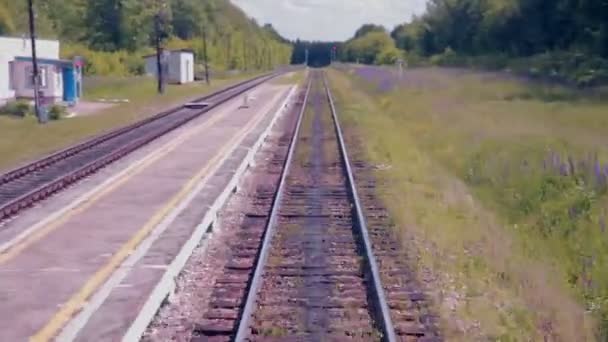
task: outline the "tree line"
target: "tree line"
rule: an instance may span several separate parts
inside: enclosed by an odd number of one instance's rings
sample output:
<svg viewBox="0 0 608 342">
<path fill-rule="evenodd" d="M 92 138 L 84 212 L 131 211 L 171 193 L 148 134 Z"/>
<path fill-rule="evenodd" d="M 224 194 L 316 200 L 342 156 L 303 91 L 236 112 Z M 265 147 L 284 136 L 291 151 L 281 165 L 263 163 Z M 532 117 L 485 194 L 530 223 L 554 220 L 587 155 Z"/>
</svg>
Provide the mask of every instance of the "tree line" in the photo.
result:
<svg viewBox="0 0 608 342">
<path fill-rule="evenodd" d="M 391 34 L 399 48 L 426 56 L 444 52 L 448 48 L 460 53 L 475 55 L 492 53 L 518 57 L 523 57 L 553 51 L 576 51 L 604 57 L 608 57 L 608 0 L 429 0 L 425 14 L 414 18 L 411 22 L 398 26 Z"/>
<path fill-rule="evenodd" d="M 341 43 L 336 43 L 338 60 L 345 62 L 371 64 L 393 64 L 401 58 L 411 65 L 422 64 L 475 67 L 490 69 L 507 69 L 533 76 L 551 77 L 584 86 L 608 83 L 608 0 L 429 0 L 424 14 L 414 17 L 408 22 L 397 26 L 391 31 L 380 25 L 366 24 L 356 31 L 351 39 Z M 327 44 L 296 42 L 294 54 L 298 51 L 298 45 L 307 46 L 311 52 L 310 60 L 318 64 L 326 64 L 329 53 Z"/>
<path fill-rule="evenodd" d="M 210 64 L 213 69 L 267 69 L 280 64 L 287 64 L 291 55 L 291 46 L 270 25 L 260 26 L 227 0 L 44 0 L 34 0 L 37 15 L 36 22 L 40 37 L 55 38 L 62 40 L 64 58 L 76 54 L 84 55 L 88 62 L 88 72 L 96 74 L 117 74 L 142 72 L 141 55 L 151 52 L 155 36 L 154 24 L 155 16 L 160 20 L 163 43 L 167 48 L 192 48 L 199 59 L 203 56 L 203 36 L 207 37 L 207 47 Z M 0 34 L 19 36 L 27 33 L 27 20 L 26 1 L 0 0 Z"/>
</svg>

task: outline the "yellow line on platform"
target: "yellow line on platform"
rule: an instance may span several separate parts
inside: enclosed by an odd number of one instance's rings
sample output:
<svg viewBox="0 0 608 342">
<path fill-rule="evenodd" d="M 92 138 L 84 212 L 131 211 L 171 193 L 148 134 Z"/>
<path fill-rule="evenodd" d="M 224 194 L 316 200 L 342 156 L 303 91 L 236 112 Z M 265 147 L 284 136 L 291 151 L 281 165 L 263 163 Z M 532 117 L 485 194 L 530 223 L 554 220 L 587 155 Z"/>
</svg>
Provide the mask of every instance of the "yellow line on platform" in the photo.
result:
<svg viewBox="0 0 608 342">
<path fill-rule="evenodd" d="M 141 160 L 130 170 L 112 184 L 106 187 L 100 189 L 79 206 L 59 217 L 47 225 L 24 238 L 23 240 L 0 254 L 0 265 L 4 264 L 16 257 L 29 247 L 43 238 L 55 230 L 74 216 L 84 211 L 89 208 L 99 200 L 115 190 L 132 178 L 143 171 L 152 164 L 168 154 L 180 145 L 187 139 L 199 131 L 207 128 L 228 114 L 223 114 L 211 118 L 198 126 L 194 127 L 178 137 L 174 140 L 166 144 L 159 149 L 153 152 Z"/>
<path fill-rule="evenodd" d="M 113 255 L 109 261 L 96 272 L 76 294 L 72 296 L 48 322 L 41 330 L 31 337 L 30 341 L 36 342 L 47 341 L 54 337 L 63 327 L 83 306 L 89 297 L 95 293 L 96 291 L 129 256 L 137 247 L 153 230 L 164 218 L 170 214 L 179 203 L 185 199 L 207 174 L 211 168 L 215 165 L 231 151 L 243 136 L 247 134 L 265 117 L 264 112 L 258 117 L 249 121 L 248 124 L 238 131 L 215 155 L 212 159 L 208 161 L 202 169 L 183 186 L 181 190 L 174 196 L 128 241 L 121 247 L 117 253 Z"/>
</svg>

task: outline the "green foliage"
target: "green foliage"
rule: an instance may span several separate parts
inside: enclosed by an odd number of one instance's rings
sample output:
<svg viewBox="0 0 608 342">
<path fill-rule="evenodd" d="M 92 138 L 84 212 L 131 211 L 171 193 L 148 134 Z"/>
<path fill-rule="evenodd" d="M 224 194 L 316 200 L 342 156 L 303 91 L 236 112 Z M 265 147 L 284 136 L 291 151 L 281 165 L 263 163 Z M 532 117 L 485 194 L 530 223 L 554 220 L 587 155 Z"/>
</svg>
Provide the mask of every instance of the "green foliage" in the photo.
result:
<svg viewBox="0 0 608 342">
<path fill-rule="evenodd" d="M 87 30 L 86 37 L 91 47 L 98 50 L 109 51 L 113 51 L 121 49 L 127 49 L 132 51 L 144 45 L 149 41 L 152 31 L 141 28 L 150 27 L 150 19 L 153 14 L 154 6 L 146 6 L 145 1 L 133 0 L 96 0 L 88 2 L 85 7 L 86 26 Z"/>
<path fill-rule="evenodd" d="M 80 44 L 64 44 L 62 47 L 61 58 L 72 58 L 75 56 L 82 56 L 85 60 L 85 74 L 90 75 L 120 76 L 135 75 L 141 75 L 144 71 L 144 64 L 143 55 L 147 52 L 152 51 L 129 52 L 124 50 L 112 52 L 98 51 L 92 50 L 85 46 Z"/>
<path fill-rule="evenodd" d="M 608 311 L 608 275 L 605 271 L 608 261 L 608 232 L 602 232 L 600 221 L 608 200 L 607 194 L 587 180 L 583 172 L 566 176 L 544 169 L 543 162 L 549 148 L 561 152 L 562 163 L 567 151 L 579 161 L 587 160 L 586 149 L 578 144 L 590 144 L 592 151 L 597 148 L 603 166 L 608 157 L 605 146 L 606 104 L 588 103 L 583 98 L 573 103 L 546 103 L 538 99 L 512 101 L 504 99 L 512 94 L 536 91 L 528 88 L 531 82 L 517 82 L 504 74 L 487 73 L 437 68 L 423 68 L 406 71 L 394 91 L 379 93 L 359 76 L 353 76 L 355 87 L 337 77 L 331 79 L 347 130 L 351 121 L 357 122 L 356 132 L 371 163 L 384 166 L 376 174 L 386 186 L 380 192 L 401 229 L 397 236 L 416 236 L 433 242 L 420 245 L 420 262 L 433 273 L 450 275 L 446 287 L 466 289 L 466 312 L 460 312 L 448 306 L 446 315 L 456 315 L 461 322 L 471 315 L 484 336 L 471 336 L 470 331 L 460 336 L 446 336 L 446 340 L 498 340 L 513 341 L 542 340 L 551 325 L 551 339 L 569 341 L 606 340 L 593 338 L 594 318 L 600 326 Z M 381 78 L 397 79 L 396 73 L 388 68 L 356 67 L 353 75 L 365 75 L 358 70 L 372 70 Z M 437 280 L 433 286 L 441 286 L 441 278 Z"/>
<path fill-rule="evenodd" d="M 396 49 L 394 41 L 391 38 L 385 31 L 371 31 L 364 35 L 349 41 L 345 44 L 344 51 L 346 60 L 352 62 L 358 62 L 366 64 L 393 64 L 402 54 Z"/>
<path fill-rule="evenodd" d="M 13 21 L 7 9 L 2 5 L 0 5 L 0 35 L 7 35 L 12 33 L 15 29 Z"/>
<path fill-rule="evenodd" d="M 606 55 L 602 48 L 607 28 L 605 24 L 608 19 L 608 4 L 604 1 L 572 0 L 561 0 L 554 2 L 531 0 L 510 0 L 506 1 L 486 0 L 431 0 L 424 15 L 396 28 L 392 35 L 398 42 L 399 47 L 410 50 L 416 50 L 428 56 L 439 53 L 449 46 L 459 53 L 471 54 L 500 53 L 505 52 L 513 56 L 527 56 L 553 50 L 576 49 Z"/>
<path fill-rule="evenodd" d="M 398 60 L 402 58 L 403 54 L 400 50 L 393 46 L 389 46 L 380 51 L 375 60 L 375 64 L 382 65 L 388 65 L 395 64 Z"/>
<path fill-rule="evenodd" d="M 454 52 L 451 48 L 447 47 L 443 52 L 443 53 L 432 56 L 430 60 L 431 64 L 441 66 L 460 66 L 465 63 L 465 59 Z"/>
<path fill-rule="evenodd" d="M 203 32 L 207 35 L 209 64 L 216 70 L 233 69 L 255 70 L 268 69 L 281 64 L 288 64 L 292 47 L 270 26 L 261 27 L 227 0 L 160 0 L 50 0 L 35 2 L 37 13 L 37 27 L 41 37 L 58 38 L 62 41 L 62 57 L 85 56 L 87 64 L 85 72 L 90 75 L 138 75 L 144 72 L 143 56 L 153 51 L 155 37 L 155 17 L 157 13 L 163 45 L 169 48 L 177 46 L 195 49 L 197 63 L 201 64 L 204 55 L 202 42 Z M 28 32 L 26 1 L 0 0 L 0 33 L 24 34 Z"/>
<path fill-rule="evenodd" d="M 385 34 L 386 30 L 383 26 L 379 25 L 371 24 L 363 24 L 355 33 L 354 38 L 360 38 L 368 34 L 368 33 L 377 32 L 381 32 Z"/>
<path fill-rule="evenodd" d="M 59 105 L 54 105 L 49 108 L 49 112 L 48 112 L 50 121 L 51 120 L 59 120 L 63 118 L 67 115 L 67 109 L 65 106 Z"/>
<path fill-rule="evenodd" d="M 445 65 L 478 66 L 494 69 L 508 68 L 534 76 L 553 77 L 583 86 L 595 85 L 608 82 L 608 1 L 572 0 L 542 1 L 536 0 L 430 0 L 425 14 L 395 28 L 391 34 L 398 48 L 423 56 L 431 57 L 432 64 Z M 458 57 L 444 55 L 447 48 L 453 50 Z"/>
<path fill-rule="evenodd" d="M 33 115 L 33 109 L 29 102 L 18 100 L 9 102 L 0 108 L 0 114 L 10 115 L 20 117 L 24 117 L 28 116 Z"/>
<path fill-rule="evenodd" d="M 604 302 L 608 297 L 607 287 L 608 281 L 605 271 L 606 260 L 605 251 L 608 246 L 605 205 L 606 186 L 605 180 L 600 184 L 580 166 L 582 161 L 574 162 L 576 171 L 569 174 L 557 172 L 543 167 L 542 155 L 538 154 L 532 160 L 534 154 L 523 148 L 503 145 L 503 147 L 484 148 L 472 156 L 466 164 L 467 172 L 466 180 L 493 201 L 505 212 L 511 223 L 530 239 L 541 243 L 556 261 L 563 264 L 564 275 L 569 286 L 587 300 L 593 312 L 601 318 L 608 316 L 608 308 Z M 608 332 L 599 331 L 606 338 Z M 600 325 L 600 330 L 608 328 Z"/>
</svg>

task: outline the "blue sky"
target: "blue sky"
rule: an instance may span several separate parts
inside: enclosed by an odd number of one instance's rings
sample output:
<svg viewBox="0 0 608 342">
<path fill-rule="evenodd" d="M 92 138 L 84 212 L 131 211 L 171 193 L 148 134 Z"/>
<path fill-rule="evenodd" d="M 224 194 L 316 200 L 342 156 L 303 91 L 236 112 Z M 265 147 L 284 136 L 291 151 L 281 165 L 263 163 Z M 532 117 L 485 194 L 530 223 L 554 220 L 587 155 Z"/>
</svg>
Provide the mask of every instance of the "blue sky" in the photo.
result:
<svg viewBox="0 0 608 342">
<path fill-rule="evenodd" d="M 372 23 L 381 24 L 391 29 L 396 25 L 410 19 L 413 14 L 418 14 L 424 12 L 426 0 L 232 0 L 232 2 L 241 8 L 250 16 L 254 18 L 261 24 L 270 23 L 284 36 L 289 39 L 320 40 L 327 41 L 336 40 L 341 41 L 350 38 L 358 27 L 365 23 Z"/>
</svg>

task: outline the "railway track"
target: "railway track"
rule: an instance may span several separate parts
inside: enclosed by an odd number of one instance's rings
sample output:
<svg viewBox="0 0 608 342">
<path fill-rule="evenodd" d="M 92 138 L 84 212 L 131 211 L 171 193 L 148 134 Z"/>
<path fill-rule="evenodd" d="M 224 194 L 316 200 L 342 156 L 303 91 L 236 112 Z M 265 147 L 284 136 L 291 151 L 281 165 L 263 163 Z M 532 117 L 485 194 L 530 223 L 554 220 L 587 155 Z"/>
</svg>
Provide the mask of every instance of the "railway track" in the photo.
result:
<svg viewBox="0 0 608 342">
<path fill-rule="evenodd" d="M 416 290 L 411 272 L 395 258 L 401 256 L 391 238 L 378 229 L 387 215 L 382 209 L 375 208 L 372 235 L 368 230 L 365 216 L 373 206 L 373 200 L 364 207 L 358 196 L 353 173 L 331 95 L 321 71 L 314 71 L 295 109 L 300 113 L 291 140 L 283 138 L 270 165 L 268 174 L 275 178 L 274 186 L 265 186 L 258 189 L 251 208 L 240 228 L 237 240 L 231 242 L 232 255 L 221 276 L 216 282 L 207 313 L 193 331 L 192 341 L 339 341 L 346 340 L 369 341 L 440 341 L 434 317 L 421 315 L 427 305 L 423 294 Z M 366 202 L 373 198 L 373 184 L 365 183 Z M 376 260 L 375 251 L 381 254 L 380 260 Z"/>
<path fill-rule="evenodd" d="M 200 98 L 189 104 L 166 111 L 146 119 L 102 135 L 53 154 L 24 166 L 0 175 L 0 221 L 8 218 L 97 171 L 167 133 L 202 115 L 212 109 L 274 77 L 279 74 L 267 74 L 237 84 Z"/>
</svg>

